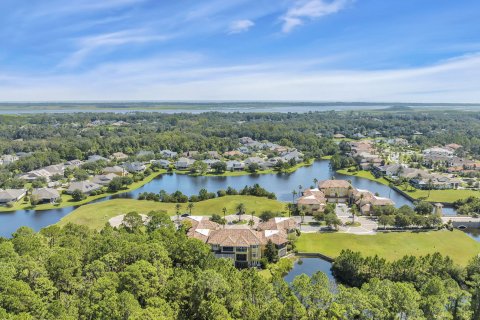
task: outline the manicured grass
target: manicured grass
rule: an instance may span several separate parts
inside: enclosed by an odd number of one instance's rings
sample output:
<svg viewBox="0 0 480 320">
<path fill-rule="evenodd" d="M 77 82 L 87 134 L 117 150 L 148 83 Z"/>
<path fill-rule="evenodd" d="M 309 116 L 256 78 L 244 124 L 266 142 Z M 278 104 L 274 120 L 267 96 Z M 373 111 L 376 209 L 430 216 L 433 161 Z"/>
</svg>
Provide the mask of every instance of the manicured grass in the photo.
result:
<svg viewBox="0 0 480 320">
<path fill-rule="evenodd" d="M 73 201 L 71 196 L 67 194 L 61 194 L 62 203 L 54 204 L 49 203 L 45 204 L 40 204 L 36 206 L 32 206 L 29 202 L 24 202 L 23 200 L 16 202 L 12 208 L 0 207 L 0 212 L 6 212 L 11 211 L 28 209 L 35 210 L 46 210 L 82 205 L 88 203 L 94 200 L 106 197 L 115 194 L 124 193 L 135 190 L 153 180 L 157 176 L 166 172 L 166 170 L 159 170 L 144 178 L 143 180 L 132 183 L 128 188 L 114 193 L 107 192 L 99 195 L 91 196 L 86 197 L 84 200 L 78 201 Z"/>
<path fill-rule="evenodd" d="M 449 256 L 459 265 L 465 266 L 471 258 L 480 253 L 480 243 L 474 240 L 461 231 L 455 229 L 453 232 L 449 231 L 412 232 L 381 233 L 374 235 L 357 235 L 342 233 L 305 233 L 300 236 L 296 244 L 299 252 L 320 253 L 333 258 L 337 257 L 343 249 L 349 249 L 360 252 L 366 256 L 378 255 L 390 261 L 398 259 L 406 255 L 411 255 L 418 256 L 436 252 Z"/>
<path fill-rule="evenodd" d="M 470 190 L 460 190 L 456 189 L 440 190 L 431 190 L 429 195 L 429 190 L 413 189 L 413 191 L 411 186 L 406 191 L 402 185 L 399 189 L 405 192 L 412 197 L 416 199 L 427 200 L 425 201 L 435 202 L 452 203 L 457 200 L 467 198 L 473 196 L 480 197 L 480 191 Z"/>
<path fill-rule="evenodd" d="M 144 200 L 126 199 L 116 199 L 108 201 L 92 204 L 82 206 L 60 220 L 59 225 L 64 225 L 69 222 L 77 224 L 86 225 L 94 229 L 101 229 L 109 219 L 115 216 L 133 211 L 140 213 L 147 213 L 153 210 L 165 210 L 170 215 L 176 215 L 175 203 L 164 203 Z M 247 214 L 243 216 L 247 218 L 251 211 L 255 211 L 257 215 L 266 210 L 277 212 L 285 211 L 285 204 L 281 202 L 261 197 L 247 196 L 242 196 L 227 196 L 194 203 L 194 207 L 192 211 L 192 215 L 207 215 L 218 214 L 223 215 L 222 208 L 227 208 L 227 215 L 236 213 L 236 206 L 242 202 L 245 206 Z M 181 210 L 182 213 L 188 212 L 187 204 L 183 202 Z"/>
<path fill-rule="evenodd" d="M 380 178 L 376 178 L 370 171 L 364 170 L 357 171 L 353 172 L 349 172 L 348 169 L 341 169 L 336 171 L 337 173 L 346 175 L 355 176 L 378 182 L 388 186 L 390 183 L 389 181 L 382 177 Z"/>
<path fill-rule="evenodd" d="M 273 169 L 269 169 L 265 170 L 259 170 L 254 173 L 249 172 L 245 170 L 237 171 L 227 171 L 220 174 L 212 172 L 207 173 L 202 175 L 197 173 L 193 174 L 186 170 L 178 170 L 173 172 L 180 174 L 186 174 L 194 176 L 238 176 L 264 174 L 275 174 L 280 172 Z M 311 165 L 314 163 L 314 159 L 312 159 L 307 162 L 302 162 L 290 168 L 286 169 L 283 173 L 291 173 L 302 167 Z"/>
</svg>

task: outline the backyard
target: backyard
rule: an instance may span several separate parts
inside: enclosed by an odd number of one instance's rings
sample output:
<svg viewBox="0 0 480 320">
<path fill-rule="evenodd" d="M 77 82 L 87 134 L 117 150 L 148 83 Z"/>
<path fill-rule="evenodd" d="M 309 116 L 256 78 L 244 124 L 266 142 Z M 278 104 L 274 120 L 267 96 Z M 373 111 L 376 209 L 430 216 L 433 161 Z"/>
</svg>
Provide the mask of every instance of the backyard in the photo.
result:
<svg viewBox="0 0 480 320">
<path fill-rule="evenodd" d="M 296 245 L 299 252 L 312 253 L 320 253 L 330 257 L 334 258 L 340 254 L 341 250 L 350 249 L 354 251 L 358 251 L 367 256 L 378 255 L 390 261 L 401 258 L 405 255 L 410 255 L 419 256 L 437 252 L 451 257 L 458 264 L 465 266 L 471 258 L 480 253 L 480 243 L 474 240 L 461 231 L 456 230 L 452 231 L 414 232 L 382 233 L 374 235 L 357 235 L 342 233 L 303 233 L 299 238 Z"/>
</svg>

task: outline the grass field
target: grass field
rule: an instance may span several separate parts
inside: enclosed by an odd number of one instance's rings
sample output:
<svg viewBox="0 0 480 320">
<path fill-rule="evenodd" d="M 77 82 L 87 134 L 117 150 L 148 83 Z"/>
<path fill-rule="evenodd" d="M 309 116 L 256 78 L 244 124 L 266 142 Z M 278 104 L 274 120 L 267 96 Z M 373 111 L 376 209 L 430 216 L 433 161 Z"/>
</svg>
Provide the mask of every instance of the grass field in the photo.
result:
<svg viewBox="0 0 480 320">
<path fill-rule="evenodd" d="M 219 174 L 212 172 L 207 173 L 202 175 L 198 174 L 193 174 L 191 173 L 187 170 L 181 171 L 174 171 L 175 173 L 182 174 L 186 174 L 194 176 L 240 176 L 258 174 L 276 174 L 280 172 L 273 170 L 275 169 L 268 169 L 266 170 L 258 170 L 257 172 L 253 173 L 244 170 L 238 171 L 227 171 L 223 173 Z M 302 162 L 290 168 L 286 169 L 283 173 L 291 173 L 302 167 L 311 165 L 314 163 L 314 159 L 309 160 L 311 161 L 306 162 Z"/>
<path fill-rule="evenodd" d="M 107 192 L 103 194 L 92 196 L 87 196 L 84 200 L 78 201 L 73 201 L 71 196 L 67 194 L 61 194 L 62 202 L 57 204 L 45 203 L 47 204 L 40 204 L 33 207 L 29 202 L 25 202 L 22 200 L 15 203 L 13 207 L 9 208 L 5 207 L 0 207 L 0 212 L 5 212 L 28 209 L 37 210 L 45 210 L 61 208 L 82 205 L 90 202 L 94 200 L 106 197 L 111 195 L 128 192 L 136 189 L 146 184 L 151 181 L 156 177 L 161 174 L 166 173 L 166 170 L 158 170 L 160 171 L 154 172 L 140 181 L 132 183 L 128 188 L 114 193 Z"/>
<path fill-rule="evenodd" d="M 370 171 L 362 170 L 354 172 L 350 172 L 346 169 L 341 169 L 336 171 L 337 173 L 346 175 L 355 176 L 378 182 L 388 186 L 390 182 L 384 178 L 383 177 L 379 178 L 376 178 Z"/>
<path fill-rule="evenodd" d="M 77 224 L 86 225 L 94 229 L 101 229 L 110 218 L 115 216 L 133 211 L 140 213 L 147 213 L 153 210 L 165 210 L 170 215 L 176 215 L 175 203 L 164 203 L 151 201 L 130 199 L 115 199 L 111 200 L 82 206 L 60 220 L 57 225 L 64 225 L 69 222 Z M 285 210 L 285 204 L 281 202 L 261 197 L 247 196 L 225 196 L 195 203 L 192 212 L 193 215 L 200 215 L 223 214 L 222 210 L 225 206 L 227 210 L 227 215 L 236 213 L 235 207 L 242 202 L 245 206 L 248 215 L 254 210 L 257 215 L 266 210 L 271 210 L 275 212 L 280 212 Z M 183 203 L 181 213 L 188 212 L 187 204 Z"/>
<path fill-rule="evenodd" d="M 465 266 L 471 258 L 480 253 L 480 243 L 474 240 L 461 231 L 456 230 L 450 231 L 422 232 L 417 233 L 411 232 L 383 233 L 372 235 L 357 235 L 341 233 L 305 233 L 300 236 L 296 244 L 299 252 L 317 253 L 321 253 L 330 257 L 334 258 L 340 254 L 341 250 L 348 249 L 361 252 L 363 255 L 368 256 L 378 255 L 390 261 L 401 258 L 405 255 L 411 255 L 418 256 L 436 252 L 449 256 L 459 265 Z"/>
<path fill-rule="evenodd" d="M 471 196 L 480 197 L 480 191 L 470 190 L 457 190 L 453 189 L 443 190 L 431 190 L 429 195 L 429 190 L 411 189 L 406 190 L 402 187 L 399 188 L 405 192 L 412 197 L 416 199 L 427 200 L 425 201 L 435 202 L 452 203 L 457 200 L 467 198 Z"/>
</svg>

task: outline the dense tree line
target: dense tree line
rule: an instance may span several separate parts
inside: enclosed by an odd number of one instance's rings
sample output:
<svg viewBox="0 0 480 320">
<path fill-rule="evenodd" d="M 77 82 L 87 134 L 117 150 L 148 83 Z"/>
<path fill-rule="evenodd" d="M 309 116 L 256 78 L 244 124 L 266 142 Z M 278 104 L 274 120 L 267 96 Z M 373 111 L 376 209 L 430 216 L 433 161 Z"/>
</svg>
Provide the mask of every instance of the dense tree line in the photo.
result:
<svg viewBox="0 0 480 320">
<path fill-rule="evenodd" d="M 12 170 L 27 171 L 51 164 L 56 164 L 63 160 L 84 159 L 89 155 L 96 154 L 107 156 L 115 152 L 134 154 L 141 150 L 150 150 L 156 152 L 166 148 L 181 153 L 192 149 L 202 152 L 213 150 L 220 152 L 237 149 L 239 137 L 249 136 L 257 140 L 266 140 L 283 145 L 297 148 L 309 158 L 316 158 L 337 153 L 340 147 L 330 138 L 336 133 L 342 133 L 348 137 L 360 132 L 367 133 L 372 130 L 377 130 L 387 137 L 405 137 L 415 146 L 423 148 L 438 144 L 457 143 L 464 146 L 464 151 L 476 155 L 480 155 L 480 122 L 478 113 L 457 111 L 369 111 L 289 113 L 220 113 L 184 114 L 140 113 L 118 114 L 108 113 L 44 114 L 14 116 L 6 115 L 0 116 L 0 154 L 32 151 L 33 155 L 22 159 L 11 166 Z M 113 121 L 124 121 L 129 124 L 125 126 L 112 126 Z M 422 130 L 423 135 L 414 137 L 412 133 Z M 91 126 L 93 121 L 100 121 L 99 125 Z"/>
<path fill-rule="evenodd" d="M 192 195 L 189 197 L 178 190 L 170 194 L 164 190 L 160 190 L 158 194 L 151 192 L 146 192 L 139 194 L 138 199 L 141 200 L 148 200 L 160 202 L 173 203 L 181 203 L 202 201 L 219 197 L 223 197 L 229 195 L 245 195 L 261 197 L 265 197 L 269 199 L 276 199 L 275 193 L 268 191 L 257 183 L 252 186 L 246 186 L 239 191 L 229 186 L 226 190 L 219 190 L 215 193 L 202 188 L 197 195 Z"/>
<path fill-rule="evenodd" d="M 37 233 L 26 227 L 19 228 L 10 239 L 0 239 L 0 318 L 7 319 L 259 319 L 478 319 L 480 314 L 480 258 L 476 258 L 464 269 L 454 265 L 450 259 L 436 254 L 418 258 L 406 257 L 394 262 L 387 262 L 379 257 L 365 258 L 354 252 L 343 252 L 333 265 L 333 270 L 340 281 L 348 286 L 339 285 L 336 289 L 324 273 L 319 272 L 310 277 L 303 275 L 296 277 L 290 285 L 283 280 L 283 264 L 271 266 L 272 278 L 267 279 L 254 269 L 236 270 L 228 260 L 215 258 L 207 245 L 198 240 L 187 238 L 185 228 L 176 229 L 169 216 L 161 212 L 152 212 L 145 227 L 138 215 L 133 213 L 125 217 L 126 226 L 115 229 L 107 225 L 101 232 L 91 231 L 87 227 L 70 224 L 64 227 L 51 226 Z M 272 251 L 272 262 L 276 257 Z"/>
</svg>

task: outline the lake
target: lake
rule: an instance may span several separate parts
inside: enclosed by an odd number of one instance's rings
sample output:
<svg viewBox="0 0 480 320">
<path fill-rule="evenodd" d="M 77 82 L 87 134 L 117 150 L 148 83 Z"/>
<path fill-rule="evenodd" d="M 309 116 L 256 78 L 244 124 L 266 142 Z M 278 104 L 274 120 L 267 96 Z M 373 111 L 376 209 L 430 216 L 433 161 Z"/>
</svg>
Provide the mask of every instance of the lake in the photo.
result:
<svg viewBox="0 0 480 320">
<path fill-rule="evenodd" d="M 151 192 L 158 193 L 162 188 L 170 193 L 179 190 L 189 196 L 197 193 L 203 188 L 215 192 L 220 189 L 225 189 L 230 186 L 236 189 L 240 189 L 247 185 L 250 186 L 256 183 L 268 190 L 275 193 L 279 201 L 292 201 L 292 190 L 299 191 L 299 187 L 308 188 L 314 184 L 312 179 L 324 180 L 333 177 L 337 179 L 350 180 L 355 188 L 366 189 L 378 194 L 383 197 L 389 197 L 394 201 L 397 207 L 404 205 L 413 205 L 413 203 L 402 195 L 389 187 L 380 183 L 359 177 L 338 174 L 330 168 L 328 159 L 314 162 L 311 166 L 302 167 L 292 173 L 286 174 L 265 174 L 221 177 L 215 176 L 201 176 L 195 177 L 183 174 L 164 174 L 141 187 L 133 191 L 106 197 L 90 202 L 94 203 L 116 198 L 137 198 L 141 192 Z M 19 210 L 12 212 L 0 213 L 0 236 L 10 237 L 13 232 L 21 226 L 28 226 L 37 231 L 44 227 L 56 223 L 64 216 L 73 211 L 76 207 L 63 208 L 40 211 L 32 210 Z M 444 208 L 444 213 L 455 214 L 453 208 Z"/>
<path fill-rule="evenodd" d="M 331 268 L 331 263 L 327 261 L 320 258 L 314 257 L 300 257 L 296 260 L 292 269 L 284 278 L 285 282 L 291 283 L 296 276 L 303 274 L 310 276 L 319 271 L 324 272 L 327 276 L 331 282 L 336 283 L 336 281 L 332 273 Z"/>
</svg>

